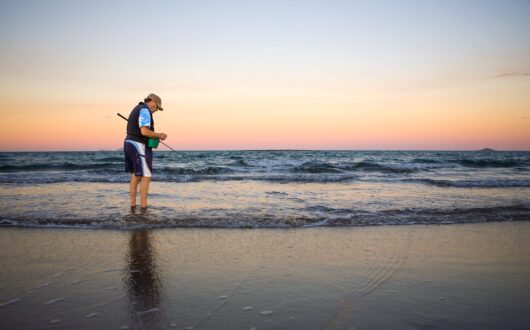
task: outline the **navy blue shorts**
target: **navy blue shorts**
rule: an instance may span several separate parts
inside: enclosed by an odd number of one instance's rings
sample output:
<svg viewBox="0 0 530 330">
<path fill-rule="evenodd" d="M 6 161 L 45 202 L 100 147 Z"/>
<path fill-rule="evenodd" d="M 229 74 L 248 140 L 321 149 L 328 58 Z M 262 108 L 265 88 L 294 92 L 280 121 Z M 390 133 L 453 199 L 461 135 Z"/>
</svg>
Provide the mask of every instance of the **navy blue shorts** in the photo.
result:
<svg viewBox="0 0 530 330">
<path fill-rule="evenodd" d="M 133 173 L 138 176 L 152 177 L 152 148 L 146 147 L 146 145 L 142 143 L 130 140 L 125 140 L 124 143 L 125 169 L 126 172 Z"/>
</svg>

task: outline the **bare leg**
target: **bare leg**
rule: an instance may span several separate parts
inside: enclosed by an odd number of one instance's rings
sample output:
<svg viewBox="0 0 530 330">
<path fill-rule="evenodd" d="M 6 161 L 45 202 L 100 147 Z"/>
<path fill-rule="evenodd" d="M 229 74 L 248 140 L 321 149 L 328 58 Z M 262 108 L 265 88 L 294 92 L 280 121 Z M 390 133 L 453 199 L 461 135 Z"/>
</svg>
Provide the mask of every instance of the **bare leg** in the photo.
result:
<svg viewBox="0 0 530 330">
<path fill-rule="evenodd" d="M 140 184 L 141 205 L 142 208 L 146 208 L 147 206 L 147 197 L 148 193 L 149 185 L 151 181 L 151 177 L 142 177 Z"/>
<path fill-rule="evenodd" d="M 133 173 L 132 172 L 131 177 L 129 190 L 130 196 L 130 203 L 131 207 L 135 207 L 136 205 L 136 201 L 137 189 L 139 182 L 140 184 L 141 177 L 138 177 Z"/>
</svg>

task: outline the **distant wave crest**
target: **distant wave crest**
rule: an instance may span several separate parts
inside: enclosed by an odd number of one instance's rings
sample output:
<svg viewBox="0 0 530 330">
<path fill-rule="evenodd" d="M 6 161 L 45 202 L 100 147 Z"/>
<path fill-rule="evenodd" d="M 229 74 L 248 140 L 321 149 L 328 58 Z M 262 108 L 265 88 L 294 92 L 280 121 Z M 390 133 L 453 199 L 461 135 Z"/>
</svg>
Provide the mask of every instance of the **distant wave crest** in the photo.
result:
<svg viewBox="0 0 530 330">
<path fill-rule="evenodd" d="M 307 162 L 303 164 L 292 168 L 292 172 L 305 173 L 340 173 L 344 172 L 329 163 L 323 162 Z"/>
<path fill-rule="evenodd" d="M 79 164 L 75 163 L 65 162 L 60 164 L 40 164 L 18 165 L 0 165 L 0 172 L 12 172 L 35 171 L 68 171 L 100 169 L 108 168 L 109 169 L 115 168 L 117 164 L 108 162 L 98 163 Z"/>
<path fill-rule="evenodd" d="M 163 167 L 159 169 L 159 173 L 163 175 L 165 174 L 188 175 L 211 175 L 224 173 L 225 174 L 234 172 L 234 170 L 227 167 L 211 166 L 207 166 L 209 167 L 191 168 L 186 167 L 181 168 L 173 167 Z"/>
<path fill-rule="evenodd" d="M 499 159 L 462 159 L 455 162 L 465 167 L 480 168 L 488 168 L 486 167 L 500 168 L 504 167 L 509 168 L 527 165 L 526 162 L 520 161 L 513 159 L 503 159 L 505 160 Z"/>
<path fill-rule="evenodd" d="M 370 171 L 386 173 L 393 173 L 397 174 L 410 173 L 417 171 L 417 169 L 387 165 L 383 165 L 376 162 L 363 161 L 361 162 L 343 166 L 340 168 L 347 170 L 354 171 L 358 170 L 365 171 Z"/>
</svg>

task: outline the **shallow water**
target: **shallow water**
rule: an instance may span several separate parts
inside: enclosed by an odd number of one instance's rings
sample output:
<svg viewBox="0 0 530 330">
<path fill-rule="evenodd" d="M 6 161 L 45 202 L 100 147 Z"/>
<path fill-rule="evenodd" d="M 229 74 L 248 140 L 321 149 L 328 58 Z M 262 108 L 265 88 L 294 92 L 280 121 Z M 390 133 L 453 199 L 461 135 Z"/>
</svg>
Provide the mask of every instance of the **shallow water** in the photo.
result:
<svg viewBox="0 0 530 330">
<path fill-rule="evenodd" d="M 108 228 L 155 227 L 282 227 L 433 223 L 458 223 L 530 219 L 530 152 L 440 152 L 418 151 L 233 151 L 215 152 L 155 152 L 153 183 L 150 188 L 150 208 L 147 214 L 131 214 L 128 205 L 128 174 L 123 172 L 123 156 L 118 152 L 100 152 L 0 153 L 0 224 L 14 226 L 67 226 Z"/>
<path fill-rule="evenodd" d="M 285 184 L 265 182 L 212 182 L 179 183 L 155 182 L 151 184 L 149 201 L 151 205 L 145 213 L 138 209 L 131 211 L 128 205 L 128 184 L 110 183 L 61 183 L 0 187 L 0 206 L 2 210 L 0 224 L 12 226 L 80 227 L 87 228 L 122 228 L 199 227 L 285 227 L 440 223 L 457 223 L 514 220 L 525 220 L 530 219 L 529 188 L 497 188 L 493 191 L 487 188 L 472 188 L 471 192 L 466 189 L 442 187 L 428 187 L 411 183 L 395 185 L 388 183 L 297 183 Z"/>
<path fill-rule="evenodd" d="M 0 228 L 0 316 L 2 327 L 22 329 L 46 328 L 83 329 L 103 328 L 252 329 L 311 329 L 394 328 L 525 329 L 530 320 L 528 312 L 530 283 L 530 221 L 441 226 L 435 225 L 323 228 L 308 228 L 284 230 L 184 229 L 95 230 Z"/>
</svg>

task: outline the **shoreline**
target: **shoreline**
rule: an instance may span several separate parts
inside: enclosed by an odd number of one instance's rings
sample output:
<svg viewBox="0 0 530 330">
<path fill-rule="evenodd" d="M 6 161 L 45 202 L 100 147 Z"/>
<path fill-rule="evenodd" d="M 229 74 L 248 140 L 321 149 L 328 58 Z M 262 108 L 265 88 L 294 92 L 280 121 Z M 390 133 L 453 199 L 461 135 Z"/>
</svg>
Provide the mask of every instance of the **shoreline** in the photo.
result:
<svg viewBox="0 0 530 330">
<path fill-rule="evenodd" d="M 321 228 L 325 228 L 329 229 L 334 228 L 338 229 L 343 228 L 400 227 L 417 226 L 440 226 L 463 225 L 475 225 L 494 223 L 510 223 L 529 222 L 530 219 L 522 219 L 520 220 L 499 220 L 468 222 L 450 222 L 428 223 L 405 223 L 395 224 L 391 223 L 373 224 L 332 225 L 314 225 L 294 226 L 260 227 L 242 226 L 238 227 L 234 226 L 210 226 L 204 225 L 160 226 L 144 226 L 140 225 L 136 227 L 121 227 L 89 226 L 61 224 L 47 225 L 15 224 L 10 224 L 0 223 L 0 230 L 4 228 L 42 229 L 68 229 L 91 230 L 114 231 L 156 230 L 171 230 L 190 229 L 213 230 L 299 230 Z"/>
</svg>

